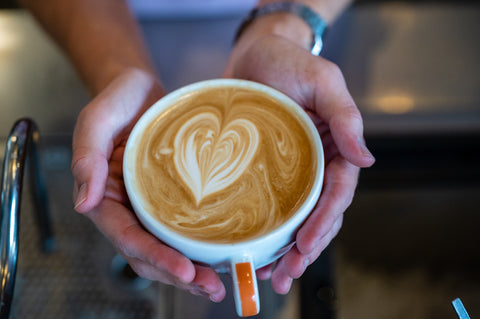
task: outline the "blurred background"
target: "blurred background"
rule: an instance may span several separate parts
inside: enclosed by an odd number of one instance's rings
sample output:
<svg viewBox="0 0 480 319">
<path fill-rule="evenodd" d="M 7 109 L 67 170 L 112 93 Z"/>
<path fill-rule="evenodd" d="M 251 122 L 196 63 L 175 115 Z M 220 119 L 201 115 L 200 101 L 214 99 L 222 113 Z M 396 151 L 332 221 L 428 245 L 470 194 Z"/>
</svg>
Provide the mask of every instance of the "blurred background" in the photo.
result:
<svg viewBox="0 0 480 319">
<path fill-rule="evenodd" d="M 421 319 L 458 318 L 450 302 L 459 296 L 473 319 L 480 318 L 480 67 L 480 6 L 478 1 L 372 1 L 359 1 L 332 25 L 326 37 L 322 55 L 340 65 L 353 96 L 363 114 L 367 144 L 377 159 L 374 167 L 362 171 L 356 198 L 346 213 L 342 230 L 330 247 L 285 296 L 274 295 L 268 282 L 261 283 L 262 312 L 257 318 L 400 318 Z M 27 116 L 35 120 L 41 131 L 40 160 L 46 181 L 56 245 L 54 252 L 45 253 L 40 250 L 29 185 L 25 185 L 22 207 L 18 270 L 11 318 L 201 318 L 236 318 L 228 278 L 223 276 L 229 294 L 224 302 L 217 305 L 166 286 L 136 277 L 90 222 L 73 211 L 71 200 L 71 136 L 78 112 L 89 100 L 89 96 L 64 55 L 29 15 L 12 0 L 0 0 L 0 162 L 9 132 L 16 119 Z M 220 76 L 230 51 L 234 32 L 255 1 L 202 1 L 130 0 L 131 7 L 139 19 L 148 45 L 168 91 L 196 81 Z"/>
</svg>

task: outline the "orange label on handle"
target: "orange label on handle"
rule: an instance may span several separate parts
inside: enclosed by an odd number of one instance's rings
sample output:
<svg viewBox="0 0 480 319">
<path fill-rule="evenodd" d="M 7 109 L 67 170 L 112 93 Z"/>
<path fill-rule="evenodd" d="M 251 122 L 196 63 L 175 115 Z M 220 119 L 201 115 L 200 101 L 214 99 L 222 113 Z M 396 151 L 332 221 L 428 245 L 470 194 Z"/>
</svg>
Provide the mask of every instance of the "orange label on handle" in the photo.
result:
<svg viewBox="0 0 480 319">
<path fill-rule="evenodd" d="M 255 290 L 251 265 L 247 262 L 239 263 L 235 265 L 236 269 L 238 284 L 239 291 L 240 295 L 242 312 L 242 316 L 252 316 L 258 314 L 255 295 Z"/>
</svg>

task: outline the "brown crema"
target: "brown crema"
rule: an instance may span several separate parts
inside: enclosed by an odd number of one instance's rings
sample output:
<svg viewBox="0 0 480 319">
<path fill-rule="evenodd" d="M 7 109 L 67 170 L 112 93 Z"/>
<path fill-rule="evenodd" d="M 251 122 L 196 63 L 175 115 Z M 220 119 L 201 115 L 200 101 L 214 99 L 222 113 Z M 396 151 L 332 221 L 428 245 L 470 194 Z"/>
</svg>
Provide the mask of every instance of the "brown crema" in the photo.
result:
<svg viewBox="0 0 480 319">
<path fill-rule="evenodd" d="M 299 117 L 287 106 L 266 94 L 251 89 L 233 87 L 207 88 L 185 95 L 172 105 L 149 125 L 139 143 L 136 158 L 135 183 L 147 211 L 164 225 L 183 236 L 202 241 L 218 243 L 234 243 L 256 238 L 277 228 L 293 215 L 303 203 L 311 191 L 313 185 L 317 163 L 312 140 L 305 130 Z"/>
</svg>

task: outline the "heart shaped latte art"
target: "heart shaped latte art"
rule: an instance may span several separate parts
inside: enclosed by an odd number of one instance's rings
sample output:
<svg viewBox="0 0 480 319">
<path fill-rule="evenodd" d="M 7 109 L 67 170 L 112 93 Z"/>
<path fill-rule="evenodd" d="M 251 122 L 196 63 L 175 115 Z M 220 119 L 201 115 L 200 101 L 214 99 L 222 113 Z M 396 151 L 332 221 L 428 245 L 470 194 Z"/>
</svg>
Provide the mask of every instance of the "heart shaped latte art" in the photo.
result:
<svg viewBox="0 0 480 319">
<path fill-rule="evenodd" d="M 198 205 L 202 199 L 214 193 L 224 189 L 233 183 L 242 175 L 253 159 L 259 143 L 259 134 L 257 129 L 251 121 L 241 118 L 234 119 L 223 126 L 218 114 L 210 112 L 203 112 L 192 117 L 181 126 L 176 135 L 174 143 L 174 161 L 176 169 L 183 181 L 191 191 Z"/>
</svg>

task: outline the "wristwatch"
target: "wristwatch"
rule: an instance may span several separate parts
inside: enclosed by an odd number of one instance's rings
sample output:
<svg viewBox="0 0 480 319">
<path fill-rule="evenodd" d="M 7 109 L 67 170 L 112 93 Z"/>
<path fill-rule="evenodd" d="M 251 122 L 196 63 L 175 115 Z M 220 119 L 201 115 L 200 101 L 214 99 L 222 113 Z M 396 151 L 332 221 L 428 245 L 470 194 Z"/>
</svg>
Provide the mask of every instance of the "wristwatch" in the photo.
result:
<svg viewBox="0 0 480 319">
<path fill-rule="evenodd" d="M 314 11 L 306 5 L 298 2 L 282 1 L 280 2 L 273 2 L 257 8 L 253 9 L 245 20 L 241 24 L 236 34 L 235 40 L 237 40 L 241 34 L 252 21 L 261 16 L 269 14 L 281 12 L 294 14 L 301 18 L 310 28 L 312 32 L 312 43 L 310 52 L 317 57 L 320 53 L 323 46 L 322 36 L 327 28 L 327 23 Z"/>
</svg>

